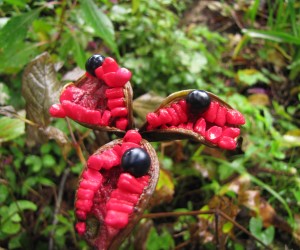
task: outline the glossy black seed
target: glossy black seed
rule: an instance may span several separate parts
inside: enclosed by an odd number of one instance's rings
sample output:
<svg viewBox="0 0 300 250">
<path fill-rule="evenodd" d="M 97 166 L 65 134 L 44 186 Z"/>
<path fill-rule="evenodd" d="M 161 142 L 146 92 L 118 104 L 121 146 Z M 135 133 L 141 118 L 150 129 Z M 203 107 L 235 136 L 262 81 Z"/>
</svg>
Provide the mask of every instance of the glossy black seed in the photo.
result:
<svg viewBox="0 0 300 250">
<path fill-rule="evenodd" d="M 121 166 L 124 170 L 124 171 L 129 173 L 133 175 L 135 177 L 140 177 L 146 174 L 149 170 L 151 164 L 151 160 L 149 155 L 144 149 L 140 148 L 133 148 L 126 151 L 125 152 L 122 157 L 121 162 Z"/>
<path fill-rule="evenodd" d="M 97 54 L 92 56 L 87 60 L 87 61 L 85 65 L 86 71 L 90 74 L 94 76 L 95 76 L 95 69 L 99 67 L 103 64 L 105 57 L 101 55 Z"/>
<path fill-rule="evenodd" d="M 204 111 L 210 106 L 211 101 L 210 97 L 207 92 L 206 92 L 202 90 L 194 90 L 187 95 L 186 100 L 186 101 L 189 105 L 191 109 L 191 111 L 203 112 Z"/>
</svg>

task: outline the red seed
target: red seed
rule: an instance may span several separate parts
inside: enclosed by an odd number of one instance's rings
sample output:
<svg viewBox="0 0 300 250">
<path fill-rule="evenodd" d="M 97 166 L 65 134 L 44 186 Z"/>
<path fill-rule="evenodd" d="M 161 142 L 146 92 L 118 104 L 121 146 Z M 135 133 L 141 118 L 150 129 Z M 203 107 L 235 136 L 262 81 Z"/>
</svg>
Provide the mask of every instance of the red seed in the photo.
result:
<svg viewBox="0 0 300 250">
<path fill-rule="evenodd" d="M 121 150 L 121 146 L 118 144 L 114 146 L 113 149 L 117 154 L 120 158 L 122 155 Z"/>
<path fill-rule="evenodd" d="M 120 229 L 125 227 L 128 223 L 128 214 L 126 213 L 120 212 L 118 211 L 108 210 L 105 219 L 105 224 L 114 228 Z"/>
<path fill-rule="evenodd" d="M 126 118 L 119 118 L 116 122 L 116 127 L 121 130 L 126 130 L 126 129 L 128 125 L 128 119 Z"/>
<path fill-rule="evenodd" d="M 180 122 L 180 120 L 176 112 L 173 108 L 168 108 L 166 109 L 172 118 L 172 121 L 170 125 L 172 125 L 177 126 Z"/>
<path fill-rule="evenodd" d="M 208 110 L 203 113 L 202 116 L 206 121 L 213 123 L 215 120 L 217 116 L 217 112 L 219 107 L 219 103 L 217 102 L 211 102 L 209 107 Z"/>
<path fill-rule="evenodd" d="M 228 123 L 234 125 L 241 125 L 245 124 L 245 119 L 243 115 L 238 111 L 237 110 L 229 109 L 231 110 L 227 110 L 226 118 L 227 122 Z"/>
<path fill-rule="evenodd" d="M 87 212 L 89 212 L 91 209 L 93 204 L 92 200 L 87 200 L 77 199 L 75 203 L 75 205 L 76 209 L 81 210 Z"/>
<path fill-rule="evenodd" d="M 111 99 L 120 98 L 124 97 L 124 92 L 123 88 L 107 88 L 105 94 L 108 99 Z"/>
<path fill-rule="evenodd" d="M 87 93 L 83 90 L 74 86 L 69 86 L 65 89 L 64 89 L 60 96 L 60 102 L 66 101 L 79 102 L 82 97 L 82 96 L 86 94 Z"/>
<path fill-rule="evenodd" d="M 103 113 L 102 118 L 100 124 L 104 126 L 108 126 L 110 122 L 111 114 L 111 112 L 107 110 L 106 109 Z"/>
<path fill-rule="evenodd" d="M 101 120 L 101 115 L 100 111 L 96 110 L 89 110 L 81 106 L 76 104 L 69 101 L 63 101 L 62 104 L 62 106 L 67 116 L 74 120 L 85 123 L 90 124 L 99 124 Z"/>
<path fill-rule="evenodd" d="M 111 110 L 117 107 L 123 107 L 125 106 L 125 102 L 124 98 L 117 98 L 115 99 L 108 99 L 107 104 L 107 105 L 109 108 Z"/>
<path fill-rule="evenodd" d="M 66 114 L 64 110 L 61 105 L 62 104 L 54 104 L 50 107 L 49 112 L 52 117 L 61 118 L 65 118 L 66 116 Z"/>
<path fill-rule="evenodd" d="M 183 110 L 179 104 L 173 103 L 171 106 L 176 112 L 180 120 L 180 122 L 185 123 L 187 122 L 188 118 L 186 114 Z"/>
<path fill-rule="evenodd" d="M 102 168 L 103 167 L 105 169 L 109 169 L 120 164 L 120 158 L 117 152 L 112 149 L 104 151 L 101 155 L 101 158 L 103 162 Z"/>
<path fill-rule="evenodd" d="M 96 68 L 94 72 L 95 72 L 96 77 L 99 79 L 103 79 L 104 71 L 103 72 L 103 68 L 101 65 L 100 67 Z"/>
<path fill-rule="evenodd" d="M 217 126 L 214 126 L 210 128 L 206 131 L 205 139 L 211 142 L 216 144 L 219 140 L 222 134 L 222 128 Z"/>
<path fill-rule="evenodd" d="M 236 147 L 236 142 L 233 138 L 225 136 L 222 136 L 219 141 L 218 144 L 219 147 L 225 149 L 230 150 L 234 150 Z"/>
<path fill-rule="evenodd" d="M 103 178 L 101 174 L 99 172 L 92 169 L 88 169 L 84 171 L 82 175 L 84 179 L 94 182 L 101 184 L 103 180 Z"/>
<path fill-rule="evenodd" d="M 156 113 L 152 112 L 151 112 L 149 113 L 148 113 L 146 117 L 147 121 L 153 128 L 157 128 L 158 127 L 162 124 L 161 121 Z"/>
<path fill-rule="evenodd" d="M 218 109 L 216 118 L 214 122 L 217 125 L 221 127 L 223 127 L 225 125 L 226 121 L 226 116 L 227 108 L 223 106 L 220 105 Z"/>
<path fill-rule="evenodd" d="M 80 188 L 79 188 L 77 192 L 77 195 L 76 195 L 78 199 L 87 200 L 92 200 L 94 196 L 94 191 L 86 189 Z"/>
<path fill-rule="evenodd" d="M 83 179 L 80 183 L 79 187 L 85 189 L 86 189 L 94 191 L 98 190 L 101 184 L 101 182 L 96 182 L 85 179 Z"/>
<path fill-rule="evenodd" d="M 136 179 L 136 178 L 131 175 L 127 173 L 122 173 L 119 178 L 117 185 L 118 188 L 127 192 L 128 192 L 140 195 L 143 191 L 144 187 L 144 185 L 140 184 Z"/>
<path fill-rule="evenodd" d="M 131 142 L 123 142 L 121 146 L 121 155 L 123 156 L 124 153 L 128 150 L 132 148 L 140 148 L 141 146 L 139 144 Z"/>
<path fill-rule="evenodd" d="M 115 72 L 117 71 L 119 67 L 117 63 L 114 59 L 110 57 L 106 57 L 102 65 L 102 66 L 104 73 Z"/>
<path fill-rule="evenodd" d="M 177 103 L 181 106 L 182 111 L 186 114 L 187 112 L 187 105 L 186 100 L 182 99 Z"/>
<path fill-rule="evenodd" d="M 127 116 L 128 112 L 127 108 L 125 107 L 118 107 L 113 109 L 112 108 L 111 113 L 112 117 L 122 117 Z"/>
<path fill-rule="evenodd" d="M 127 131 L 123 139 L 124 142 L 132 142 L 137 144 L 141 144 L 140 143 L 142 139 L 142 138 L 138 131 L 136 130 L 131 130 Z"/>
<path fill-rule="evenodd" d="M 205 136 L 206 128 L 206 122 L 204 118 L 199 118 L 196 123 L 194 127 L 194 131 L 202 136 Z"/>
<path fill-rule="evenodd" d="M 119 202 L 121 201 L 113 198 L 106 203 L 106 209 L 108 210 L 112 210 L 122 212 L 129 214 L 133 211 L 133 204 L 131 203 L 123 202 Z"/>
<path fill-rule="evenodd" d="M 131 73 L 128 69 L 124 68 L 120 68 L 115 72 L 113 72 L 107 73 L 103 75 L 103 79 L 108 86 L 111 87 L 123 87 L 130 79 L 132 74 Z"/>
<path fill-rule="evenodd" d="M 84 222 L 77 222 L 75 227 L 77 232 L 79 235 L 83 235 L 86 231 L 86 223 Z"/>
<path fill-rule="evenodd" d="M 165 108 L 161 108 L 159 111 L 159 112 L 158 116 L 162 124 L 168 124 L 172 122 L 172 118 L 168 112 Z"/>
<path fill-rule="evenodd" d="M 130 193 L 124 190 L 117 189 L 112 192 L 110 197 L 113 198 L 120 200 L 122 200 L 130 202 L 134 204 L 136 204 L 139 199 L 139 195 L 137 194 Z"/>
<path fill-rule="evenodd" d="M 223 131 L 222 136 L 227 136 L 233 138 L 235 138 L 240 135 L 240 129 L 235 127 L 227 127 L 223 128 Z"/>
<path fill-rule="evenodd" d="M 81 220 L 86 220 L 87 217 L 87 213 L 84 211 L 82 210 L 78 210 L 77 208 L 76 213 L 76 217 Z"/>
</svg>

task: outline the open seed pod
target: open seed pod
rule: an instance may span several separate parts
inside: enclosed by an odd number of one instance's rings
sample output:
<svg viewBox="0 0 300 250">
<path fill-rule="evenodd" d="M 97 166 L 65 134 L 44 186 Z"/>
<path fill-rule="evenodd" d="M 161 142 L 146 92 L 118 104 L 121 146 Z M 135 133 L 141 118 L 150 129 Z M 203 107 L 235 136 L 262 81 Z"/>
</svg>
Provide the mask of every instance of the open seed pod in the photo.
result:
<svg viewBox="0 0 300 250">
<path fill-rule="evenodd" d="M 235 149 L 240 131 L 239 126 L 245 123 L 245 119 L 241 113 L 234 109 L 228 104 L 213 94 L 202 90 L 185 90 L 174 93 L 166 98 L 156 111 L 147 115 L 147 122 L 141 127 L 139 131 L 144 138 L 150 141 L 157 141 L 183 139 L 191 139 L 202 143 L 211 147 L 218 147 L 231 150 Z"/>
<path fill-rule="evenodd" d="M 120 68 L 114 59 L 109 57 L 105 58 L 100 55 L 94 55 L 87 60 L 86 67 L 87 73 L 75 82 L 66 85 L 61 92 L 60 99 L 60 103 L 52 105 L 49 111 L 52 116 L 60 118 L 68 117 L 81 124 L 86 127 L 118 133 L 124 134 L 126 130 L 133 128 L 132 99 L 132 89 L 129 81 L 131 77 L 131 72 L 124 68 Z"/>
<path fill-rule="evenodd" d="M 99 149 L 88 159 L 86 167 L 81 174 L 75 202 L 77 222 L 76 227 L 77 232 L 84 237 L 89 244 L 99 250 L 108 249 L 116 249 L 130 232 L 138 221 L 155 189 L 159 174 L 159 165 L 155 150 L 152 147 L 147 141 L 143 140 L 138 132 L 130 129 L 122 139 L 115 140 L 103 146 Z"/>
</svg>

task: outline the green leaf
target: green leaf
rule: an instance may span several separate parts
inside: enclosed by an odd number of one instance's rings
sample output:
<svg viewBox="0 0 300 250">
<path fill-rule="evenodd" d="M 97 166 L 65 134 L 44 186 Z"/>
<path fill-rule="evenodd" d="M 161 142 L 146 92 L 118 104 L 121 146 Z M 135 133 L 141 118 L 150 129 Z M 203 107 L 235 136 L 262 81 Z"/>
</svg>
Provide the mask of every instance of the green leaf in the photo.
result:
<svg viewBox="0 0 300 250">
<path fill-rule="evenodd" d="M 9 193 L 8 188 L 8 187 L 4 185 L 0 185 L 0 203 L 3 203 L 6 199 Z"/>
<path fill-rule="evenodd" d="M 1 117 L 0 120 L 0 143 L 7 141 L 12 140 L 24 134 L 25 126 L 24 122 L 18 119 L 7 117 Z"/>
<path fill-rule="evenodd" d="M 13 17 L 12 17 L 0 31 L 0 47 L 3 54 L 7 49 L 13 50 L 12 49 L 12 48 L 18 41 L 23 40 L 26 36 L 29 27 L 34 20 L 37 19 L 39 13 L 41 9 L 36 9 L 31 11 L 24 14 Z"/>
<path fill-rule="evenodd" d="M 32 202 L 27 200 L 19 200 L 17 201 L 12 203 L 9 207 L 9 213 L 12 214 L 19 211 L 20 210 L 31 210 L 35 211 L 37 210 L 37 206 Z"/>
<path fill-rule="evenodd" d="M 149 233 L 146 243 L 146 249 L 149 250 L 166 250 L 173 249 L 175 245 L 172 237 L 168 231 L 164 228 L 161 234 L 159 236 L 158 234 L 154 227 L 152 227 Z"/>
<path fill-rule="evenodd" d="M 31 166 L 32 171 L 35 172 L 39 172 L 41 170 L 42 166 L 42 162 L 40 158 L 41 157 L 39 157 L 35 155 L 30 155 L 26 157 L 25 161 L 25 165 L 30 166 Z"/>
<path fill-rule="evenodd" d="M 272 242 L 274 238 L 275 232 L 275 230 L 273 226 L 268 227 L 267 229 L 263 230 L 263 224 L 261 218 L 258 218 L 252 217 L 249 224 L 249 228 L 251 233 L 258 238 L 267 245 L 270 245 Z"/>
<path fill-rule="evenodd" d="M 11 235 L 15 234 L 19 232 L 21 228 L 21 225 L 18 223 L 14 223 L 13 221 L 7 220 L 1 227 L 2 232 L 7 234 Z"/>
<path fill-rule="evenodd" d="M 261 234 L 262 228 L 262 220 L 259 218 L 253 217 L 250 219 L 249 228 L 251 233 L 256 236 Z"/>
<path fill-rule="evenodd" d="M 48 154 L 44 155 L 42 158 L 43 166 L 48 167 L 52 167 L 56 165 L 56 163 L 55 159 L 52 155 Z"/>
<path fill-rule="evenodd" d="M 243 29 L 242 32 L 252 38 L 259 38 L 267 40 L 270 40 L 274 42 L 283 43 L 288 43 L 296 45 L 300 45 L 300 38 L 297 37 L 289 34 L 289 33 L 278 31 L 269 31 L 257 30 L 253 30 Z"/>
<path fill-rule="evenodd" d="M 118 55 L 119 55 L 117 45 L 115 42 L 113 25 L 109 18 L 102 12 L 94 2 L 93 0 L 80 0 L 82 12 L 85 20 L 87 24 L 91 26 L 94 30 L 95 31 L 95 35 L 103 39 L 108 46 Z"/>
<path fill-rule="evenodd" d="M 245 69 L 243 70 L 239 70 L 237 74 L 238 74 L 238 77 L 239 81 L 245 84 L 250 85 L 250 86 L 255 84 L 258 82 L 260 82 L 269 83 L 269 79 L 265 77 L 262 73 L 254 69 Z"/>
</svg>

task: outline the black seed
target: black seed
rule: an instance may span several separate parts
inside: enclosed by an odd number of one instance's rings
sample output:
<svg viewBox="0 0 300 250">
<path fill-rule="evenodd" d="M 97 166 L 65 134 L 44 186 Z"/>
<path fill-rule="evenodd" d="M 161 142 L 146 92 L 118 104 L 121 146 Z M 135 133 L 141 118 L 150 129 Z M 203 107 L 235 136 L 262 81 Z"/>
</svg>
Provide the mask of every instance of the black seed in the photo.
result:
<svg viewBox="0 0 300 250">
<path fill-rule="evenodd" d="M 186 98 L 186 102 L 189 104 L 192 111 L 202 112 L 207 109 L 210 105 L 211 100 L 210 97 L 207 92 L 206 92 L 202 90 L 194 90 L 188 94 Z"/>
<path fill-rule="evenodd" d="M 149 155 L 144 149 L 140 148 L 133 148 L 126 151 L 125 152 L 122 157 L 121 162 L 121 166 L 124 170 L 124 171 L 129 173 L 133 175 L 135 177 L 140 177 L 146 174 L 149 170 L 151 164 L 151 160 Z"/>
<path fill-rule="evenodd" d="M 99 67 L 103 64 L 105 57 L 101 55 L 96 54 L 96 55 L 91 56 L 87 61 L 85 65 L 86 71 L 90 74 L 94 76 L 95 76 L 95 69 Z"/>
</svg>

